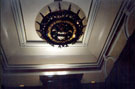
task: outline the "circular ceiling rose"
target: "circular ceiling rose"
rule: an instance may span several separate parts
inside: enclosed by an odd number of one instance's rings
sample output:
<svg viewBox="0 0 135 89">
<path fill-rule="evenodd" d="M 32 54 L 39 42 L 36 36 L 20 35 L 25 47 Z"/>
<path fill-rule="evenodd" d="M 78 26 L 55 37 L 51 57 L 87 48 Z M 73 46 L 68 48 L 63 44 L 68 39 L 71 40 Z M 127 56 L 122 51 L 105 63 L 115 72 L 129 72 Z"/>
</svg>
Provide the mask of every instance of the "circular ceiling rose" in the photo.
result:
<svg viewBox="0 0 135 89">
<path fill-rule="evenodd" d="M 59 1 L 61 2 L 54 2 L 48 5 L 41 9 L 39 13 L 36 18 L 35 24 L 36 30 L 38 34 L 42 39 L 46 40 L 46 42 L 52 45 L 52 46 L 57 45 L 60 47 L 67 47 L 69 43 L 70 44 L 75 44 L 80 37 L 81 37 L 85 30 L 86 24 L 86 20 L 84 12 L 76 5 L 72 3 L 63 1 Z"/>
</svg>

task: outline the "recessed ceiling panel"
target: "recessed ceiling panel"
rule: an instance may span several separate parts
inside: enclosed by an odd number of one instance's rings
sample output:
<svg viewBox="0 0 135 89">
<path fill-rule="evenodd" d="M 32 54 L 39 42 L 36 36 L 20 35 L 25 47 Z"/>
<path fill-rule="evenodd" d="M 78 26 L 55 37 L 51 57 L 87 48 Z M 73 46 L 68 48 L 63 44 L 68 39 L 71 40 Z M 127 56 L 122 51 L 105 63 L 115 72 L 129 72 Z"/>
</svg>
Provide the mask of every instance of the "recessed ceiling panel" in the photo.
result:
<svg viewBox="0 0 135 89">
<path fill-rule="evenodd" d="M 123 42 L 127 42 L 124 37 L 125 36 L 124 31 L 119 28 L 123 28 L 123 26 L 119 27 L 118 25 L 122 23 L 121 19 L 122 19 L 124 15 L 123 8 L 126 8 L 127 1 L 122 3 L 122 0 L 63 0 L 52 0 L 2 0 L 1 9 L 1 39 L 2 37 L 1 46 L 2 58 L 3 58 L 2 62 L 4 66 L 4 68 L 9 71 L 5 72 L 25 72 L 29 73 L 33 71 L 40 73 L 48 71 L 65 71 L 69 73 L 85 73 L 83 78 L 89 81 L 93 81 L 94 78 L 96 82 L 104 80 L 104 76 L 108 75 L 109 71 L 112 68 L 107 68 L 110 63 L 112 65 L 115 58 L 120 52 L 120 47 L 124 46 Z M 72 38 L 76 32 L 76 28 L 86 25 L 86 27 L 79 32 L 84 32 L 75 44 L 67 44 L 70 46 L 60 48 L 54 45 L 54 47 L 47 43 L 46 39 L 39 38 L 45 33 L 47 33 L 47 37 L 56 42 L 57 40 L 62 41 L 68 40 Z M 40 31 L 44 29 L 38 24 L 47 24 L 42 26 L 49 27 L 43 33 L 38 33 L 37 30 Z M 56 29 L 59 28 L 64 32 L 62 32 Z M 81 19 L 83 20 L 78 24 L 78 21 Z M 70 28 L 70 30 L 65 30 L 66 28 Z M 48 24 L 45 23 L 47 18 Z M 55 17 L 55 20 L 51 19 Z M 111 57 L 111 63 L 109 62 Z M 58 14 L 54 13 L 57 12 Z M 86 71 L 88 74 L 87 76 Z M 64 36 L 63 37 L 58 36 Z M 130 17 L 129 20 L 130 22 Z M 54 39 L 53 37 L 54 34 Z"/>
<path fill-rule="evenodd" d="M 108 3 L 104 1 L 96 0 L 66 0 L 62 1 L 44 0 L 11 0 L 9 3 L 9 0 L 4 0 L 2 6 L 2 33 L 3 33 L 1 37 L 3 38 L 2 43 L 3 54 L 5 55 L 4 60 L 6 64 L 7 62 L 7 67 L 17 68 L 21 68 L 25 67 L 30 68 L 45 69 L 73 68 L 100 68 L 104 60 L 103 61 L 104 54 L 109 46 L 109 42 L 110 43 L 115 33 L 114 28 L 112 31 L 112 27 L 120 7 L 121 2 L 117 3 L 113 1 L 113 6 L 112 3 Z M 55 44 L 61 42 L 61 40 L 66 43 L 71 41 L 71 44 L 68 44 L 69 47 L 64 47 L 60 48 L 56 46 L 53 47 L 46 42 L 48 36 Z M 86 25 L 86 27 L 81 29 L 77 38 L 82 37 L 79 39 L 77 39 L 75 44 L 72 44 L 74 38 L 77 37 L 76 33 L 78 29 Z M 41 33 L 36 32 L 44 29 L 38 24 L 46 24 L 42 26 L 47 26 L 46 30 Z M 39 38 L 44 34 L 48 33 L 45 39 Z M 59 29 L 57 33 L 57 28 L 66 31 L 62 32 Z M 82 35 L 81 32 L 85 32 Z M 63 38 L 58 36 L 63 36 Z M 106 5 L 103 4 L 106 3 Z M 108 12 L 106 13 L 103 12 Z M 54 39 L 53 37 L 54 34 Z"/>
<path fill-rule="evenodd" d="M 38 36 L 35 30 L 36 30 L 35 25 L 35 20 L 38 14 L 41 10 L 42 8 L 42 12 L 48 11 L 48 8 L 44 8 L 46 5 L 46 7 L 50 4 L 54 2 L 56 4 L 53 4 L 49 7 L 53 10 L 51 11 L 55 11 L 59 10 L 59 5 L 58 7 L 57 2 L 55 2 L 52 0 L 31 0 L 33 1 L 29 0 L 20 0 L 20 4 L 21 8 L 20 9 L 22 13 L 21 13 L 23 17 L 24 31 L 25 29 L 24 34 L 26 41 L 33 42 L 46 42 Z M 83 15 L 82 11 L 84 11 L 84 13 L 86 16 L 86 18 L 84 19 L 88 20 L 90 12 L 91 12 L 91 8 L 92 4 L 91 0 L 86 0 L 85 2 L 81 0 L 76 0 L 70 1 L 72 0 L 66 0 L 68 1 L 65 0 L 67 2 L 71 2 L 72 4 L 71 11 L 75 12 L 79 11 L 78 10 L 80 7 L 81 10 L 79 14 L 80 18 L 83 18 L 82 15 L 83 17 L 82 13 Z M 68 8 L 70 3 L 64 3 L 64 0 L 63 2 L 61 5 L 61 9 L 66 9 Z M 80 43 L 84 42 L 83 41 L 84 36 L 81 36 L 79 40 L 77 41 Z M 42 14 L 47 14 L 48 12 L 44 13 Z M 77 5 L 79 8 L 77 8 L 76 9 Z M 31 3 L 32 2 L 34 3 Z"/>
</svg>

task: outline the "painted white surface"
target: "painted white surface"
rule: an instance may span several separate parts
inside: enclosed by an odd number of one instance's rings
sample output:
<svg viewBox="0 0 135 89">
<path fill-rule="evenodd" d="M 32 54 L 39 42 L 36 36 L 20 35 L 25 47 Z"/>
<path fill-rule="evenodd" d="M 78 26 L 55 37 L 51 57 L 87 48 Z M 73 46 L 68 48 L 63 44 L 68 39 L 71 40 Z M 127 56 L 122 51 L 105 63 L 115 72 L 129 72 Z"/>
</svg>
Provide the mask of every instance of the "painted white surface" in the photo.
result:
<svg viewBox="0 0 135 89">
<path fill-rule="evenodd" d="M 75 63 L 90 63 L 97 62 L 97 60 L 101 51 L 106 40 L 116 15 L 119 9 L 121 2 L 121 0 L 101 0 L 101 3 L 97 14 L 96 19 L 92 28 L 92 31 L 90 35 L 89 33 L 88 43 L 89 41 L 88 45 L 74 46 L 66 48 L 60 48 L 48 46 L 44 47 L 44 45 L 43 43 L 38 46 L 31 46 L 31 42 L 28 47 L 22 46 L 22 43 L 20 46 L 20 44 L 16 27 L 13 17 L 12 11 L 11 9 L 10 2 L 7 0 L 2 0 L 2 11 L 1 16 L 4 18 L 1 18 L 2 23 L 1 26 L 2 30 L 0 31 L 2 32 L 1 37 L 3 39 L 2 41 L 2 45 L 4 50 L 6 54 L 7 60 L 9 64 L 43 64 L 41 65 L 48 64 L 52 64 Z M 87 82 L 94 81 L 99 82 L 104 81 L 105 77 L 103 71 L 103 70 L 99 71 L 92 71 L 88 73 L 84 73 L 84 75 L 82 81 L 83 82 Z M 25 12 L 25 14 L 27 18 L 28 19 L 32 18 L 30 14 L 29 16 L 29 13 L 34 13 L 42 8 L 42 6 L 40 7 L 32 10 L 32 7 L 28 7 L 30 3 L 25 3 L 28 1 L 24 0 L 25 1 L 20 3 L 28 4 L 26 5 L 28 6 L 24 9 L 31 9 L 31 12 Z M 75 4 L 79 3 L 81 8 L 84 8 L 86 15 L 88 12 L 88 8 L 89 3 L 87 3 L 82 0 L 72 0 Z M 24 82 L 16 83 L 12 83 L 12 85 L 17 86 L 22 83 L 27 83 L 27 77 L 22 77 L 22 81 Z M 40 85 L 38 78 L 35 76 L 36 80 L 28 84 L 31 85 Z M 35 7 L 34 5 L 36 4 L 37 0 L 33 0 L 33 7 Z M 41 0 L 42 2 L 40 3 L 41 2 L 38 3 L 39 5 L 46 2 L 44 1 L 46 0 Z M 12 81 L 15 78 L 11 76 L 13 75 L 10 76 L 12 79 L 8 81 Z M 52 1 L 48 0 L 48 3 L 45 4 L 47 4 Z M 19 81 L 21 79 L 17 78 L 19 79 L 15 81 Z M 84 2 L 84 4 L 80 3 L 83 2 Z M 20 73 L 19 77 L 21 75 Z M 90 0 L 86 0 L 88 1 Z M 28 18 L 27 16 L 28 14 Z"/>
</svg>

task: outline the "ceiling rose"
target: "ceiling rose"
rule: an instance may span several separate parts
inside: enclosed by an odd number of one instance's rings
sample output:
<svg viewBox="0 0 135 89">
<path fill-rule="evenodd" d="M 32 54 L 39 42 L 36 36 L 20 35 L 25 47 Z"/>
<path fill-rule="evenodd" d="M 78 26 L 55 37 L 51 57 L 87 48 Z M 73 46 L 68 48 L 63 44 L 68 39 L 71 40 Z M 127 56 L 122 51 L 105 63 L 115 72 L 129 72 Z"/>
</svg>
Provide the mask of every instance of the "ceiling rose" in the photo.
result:
<svg viewBox="0 0 135 89">
<path fill-rule="evenodd" d="M 84 32 L 86 26 L 85 21 L 86 20 L 85 15 L 81 9 L 79 7 L 72 3 L 66 2 L 60 1 L 62 2 L 54 2 L 49 5 L 48 5 L 41 10 L 36 19 L 36 30 L 38 34 L 42 39 L 46 40 L 46 42 L 53 46 L 56 45 L 58 45 L 60 47 L 68 47 L 68 44 L 75 44 L 77 42 Z M 61 7 L 65 5 L 67 5 L 69 6 L 65 9 Z M 76 7 L 75 10 L 72 10 L 72 6 Z M 54 10 L 54 7 L 50 7 L 53 5 L 57 7 Z M 83 16 L 79 15 L 81 11 L 82 15 L 83 13 Z M 44 9 L 45 11 L 42 10 Z M 76 9 L 76 13 L 75 11 Z M 40 22 L 39 20 L 40 18 Z M 38 23 L 38 27 L 37 25 Z"/>
</svg>

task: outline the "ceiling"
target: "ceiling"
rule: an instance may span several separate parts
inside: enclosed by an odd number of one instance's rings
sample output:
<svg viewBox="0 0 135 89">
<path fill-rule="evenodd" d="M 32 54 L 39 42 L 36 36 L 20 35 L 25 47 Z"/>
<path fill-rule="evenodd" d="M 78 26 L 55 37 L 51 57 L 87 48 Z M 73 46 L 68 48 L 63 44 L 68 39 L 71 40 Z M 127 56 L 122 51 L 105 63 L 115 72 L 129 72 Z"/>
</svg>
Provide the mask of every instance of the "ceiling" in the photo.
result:
<svg viewBox="0 0 135 89">
<path fill-rule="evenodd" d="M 134 18 L 134 4 L 131 4 L 132 0 L 130 2 L 126 0 L 84 0 L 86 1 L 78 0 L 63 0 L 59 2 L 64 2 L 69 2 L 77 5 L 76 7 L 73 4 L 70 11 L 76 12 L 78 9 L 75 7 L 82 8 L 79 17 L 82 18 L 84 12 L 85 17 L 86 16 L 83 22 L 86 25 L 84 33 L 80 39 L 74 44 L 69 44 L 69 47 L 64 47 L 60 48 L 56 46 L 53 47 L 44 40 L 40 38 L 36 31 L 35 25 L 36 19 L 37 21 L 36 17 L 40 11 L 43 12 L 45 6 L 49 5 L 54 11 L 58 9 L 58 2 L 60 1 L 50 0 L 2 0 L 1 9 L 1 39 L 2 37 L 1 44 L 1 53 L 3 69 L 3 80 L 7 80 L 2 83 L 8 86 L 18 86 L 23 83 L 26 86 L 37 86 L 41 85 L 39 78 L 40 75 L 55 75 L 78 74 L 83 74 L 82 83 L 88 83 L 92 81 L 103 82 L 110 72 L 113 66 L 124 46 L 128 38 L 133 32 L 134 28 L 128 24 L 133 22 L 131 18 Z M 65 4 L 61 4 L 61 9 L 68 8 L 69 5 Z M 37 18 L 40 22 L 41 17 Z M 50 3 L 56 3 L 52 5 Z M 130 30 L 129 27 L 132 27 Z M 15 82 L 11 82 L 14 80 Z"/>
</svg>

